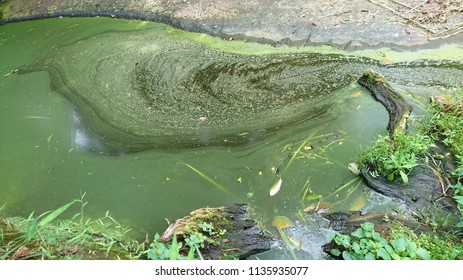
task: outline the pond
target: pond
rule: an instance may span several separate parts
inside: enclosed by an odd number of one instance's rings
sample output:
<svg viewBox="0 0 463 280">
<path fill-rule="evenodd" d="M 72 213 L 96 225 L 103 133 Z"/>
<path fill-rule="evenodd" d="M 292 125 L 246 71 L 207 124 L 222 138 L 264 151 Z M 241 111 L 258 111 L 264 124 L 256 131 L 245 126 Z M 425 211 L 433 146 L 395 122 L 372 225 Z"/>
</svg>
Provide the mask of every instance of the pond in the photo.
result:
<svg viewBox="0 0 463 280">
<path fill-rule="evenodd" d="M 287 48 L 277 49 L 267 46 L 242 42 L 230 42 L 198 34 L 184 32 L 156 23 L 97 18 L 72 19 L 62 18 L 10 24 L 0 27 L 0 176 L 0 205 L 5 203 L 8 215 L 28 216 L 32 212 L 39 213 L 56 208 L 84 194 L 88 204 L 85 208 L 86 215 L 97 218 L 103 216 L 108 211 L 124 225 L 133 229 L 134 238 L 142 240 L 148 234 L 161 233 L 167 226 L 167 222 L 183 217 L 196 208 L 221 206 L 236 203 L 248 203 L 261 223 L 278 236 L 271 226 L 272 217 L 279 215 L 304 223 L 303 210 L 318 198 L 323 198 L 335 210 L 380 209 L 381 198 L 370 194 L 361 179 L 349 171 L 348 164 L 355 161 L 356 155 L 380 134 L 386 134 L 387 111 L 353 80 L 348 80 L 341 86 L 330 88 L 324 99 L 316 102 L 323 105 L 314 115 L 300 116 L 308 109 L 300 105 L 283 106 L 256 116 L 253 129 L 247 130 L 238 125 L 245 120 L 238 120 L 234 130 L 222 129 L 218 138 L 209 142 L 202 140 L 198 145 L 180 141 L 175 145 L 147 145 L 142 148 L 118 148 L 107 143 L 117 141 L 118 136 L 104 137 L 105 128 L 98 130 L 99 124 L 94 121 L 104 118 L 93 111 L 89 112 L 79 102 L 51 85 L 56 77 L 45 71 L 33 71 L 18 75 L 12 71 L 24 65 L 35 63 L 45 55 L 78 67 L 79 61 L 72 62 L 65 50 L 80 44 L 100 43 L 99 38 L 117 33 L 120 38 L 146 33 L 132 33 L 145 31 L 154 36 L 186 40 L 228 53 L 258 56 L 266 54 L 311 52 L 307 49 Z M 443 91 L 444 81 L 437 87 L 429 86 L 440 83 L 424 78 L 416 84 L 410 85 L 402 66 L 388 70 L 400 84 L 398 88 L 409 96 L 415 107 L 415 117 L 419 117 L 430 91 Z M 77 83 L 76 88 L 102 91 L 96 84 L 98 77 L 93 80 L 84 80 Z M 265 254 L 261 258 L 292 258 L 275 250 Z M 278 192 L 271 197 L 270 189 L 281 177 L 282 183 Z M 321 256 L 302 251 L 301 258 L 317 258 Z M 80 209 L 76 207 L 68 211 L 69 218 Z M 181 137 L 184 127 L 180 127 L 175 137 Z M 130 143 L 121 141 L 121 147 L 132 147 Z M 163 137 L 159 143 L 174 141 Z M 451 79 L 449 75 L 442 69 L 442 76 Z M 302 83 L 308 77 L 298 77 Z M 238 139 L 227 144 L 227 139 Z"/>
</svg>

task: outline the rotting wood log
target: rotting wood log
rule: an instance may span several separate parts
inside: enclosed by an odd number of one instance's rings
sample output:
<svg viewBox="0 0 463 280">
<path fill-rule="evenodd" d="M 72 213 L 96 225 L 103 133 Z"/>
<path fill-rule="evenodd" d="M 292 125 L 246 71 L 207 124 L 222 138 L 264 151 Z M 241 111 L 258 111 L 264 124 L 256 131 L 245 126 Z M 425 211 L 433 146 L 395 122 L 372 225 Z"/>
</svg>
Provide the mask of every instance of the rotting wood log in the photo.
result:
<svg viewBox="0 0 463 280">
<path fill-rule="evenodd" d="M 402 131 L 405 132 L 407 127 L 407 120 L 412 110 L 411 106 L 406 102 L 402 95 L 393 89 L 389 84 L 383 75 L 368 68 L 358 80 L 358 83 L 369 90 L 375 98 L 377 100 L 384 105 L 389 114 L 389 122 L 387 128 L 391 137 L 398 131 Z"/>
<path fill-rule="evenodd" d="M 269 250 L 274 242 L 273 238 L 265 232 L 260 229 L 256 221 L 252 220 L 246 204 L 235 204 L 226 207 L 206 208 L 201 208 L 193 211 L 187 216 L 176 220 L 161 236 L 158 240 L 160 242 L 170 242 L 175 234 L 179 240 L 183 241 L 192 234 L 201 233 L 209 238 L 204 243 L 204 248 L 200 248 L 203 258 L 209 260 L 217 260 L 232 256 L 236 259 L 245 259 L 253 255 Z M 204 231 L 199 227 L 199 223 L 206 223 L 212 225 L 214 233 Z"/>
</svg>

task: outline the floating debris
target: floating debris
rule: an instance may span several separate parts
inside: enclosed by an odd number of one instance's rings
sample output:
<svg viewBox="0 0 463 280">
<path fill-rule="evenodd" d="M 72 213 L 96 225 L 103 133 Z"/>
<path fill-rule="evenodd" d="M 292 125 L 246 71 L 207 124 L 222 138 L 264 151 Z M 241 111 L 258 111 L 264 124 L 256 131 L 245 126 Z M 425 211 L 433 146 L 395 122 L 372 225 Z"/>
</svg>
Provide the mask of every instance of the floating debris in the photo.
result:
<svg viewBox="0 0 463 280">
<path fill-rule="evenodd" d="M 275 228 L 280 229 L 284 229 L 293 226 L 293 224 L 291 220 L 288 217 L 284 216 L 274 216 L 272 220 L 272 224 Z"/>
<path fill-rule="evenodd" d="M 355 92 L 350 96 L 353 97 L 359 97 L 363 94 L 362 93 L 361 91 L 357 91 Z"/>
<path fill-rule="evenodd" d="M 355 163 L 349 163 L 347 168 L 348 168 L 353 174 L 358 175 L 361 173 L 359 169 L 358 170 L 358 165 Z"/>
<path fill-rule="evenodd" d="M 269 194 L 271 195 L 269 196 L 273 196 L 276 195 L 279 191 L 281 187 L 282 183 L 282 179 L 280 178 L 278 178 L 277 182 L 273 184 L 271 188 Z"/>
</svg>

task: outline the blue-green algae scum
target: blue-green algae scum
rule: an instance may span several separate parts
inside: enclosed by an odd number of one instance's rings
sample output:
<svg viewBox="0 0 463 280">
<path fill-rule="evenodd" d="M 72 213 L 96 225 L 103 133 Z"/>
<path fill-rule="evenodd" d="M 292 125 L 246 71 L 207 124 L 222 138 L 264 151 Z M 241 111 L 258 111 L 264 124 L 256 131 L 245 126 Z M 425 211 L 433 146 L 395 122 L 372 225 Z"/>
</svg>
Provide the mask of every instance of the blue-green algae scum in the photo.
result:
<svg viewBox="0 0 463 280">
<path fill-rule="evenodd" d="M 333 210 L 358 210 L 369 205 L 370 195 L 362 181 L 348 170 L 348 164 L 354 161 L 357 154 L 380 134 L 384 134 L 388 118 L 386 110 L 355 82 L 355 75 L 365 67 L 381 67 L 380 63 L 370 58 L 317 53 L 313 50 L 292 48 L 274 49 L 268 46 L 241 42 L 228 42 L 199 34 L 188 33 L 155 23 L 97 18 L 66 19 L 66 18 L 9 24 L 0 28 L 0 205 L 6 203 L 7 214 L 26 216 L 54 209 L 86 193 L 88 204 L 85 208 L 87 215 L 99 217 L 108 211 L 124 225 L 133 228 L 134 237 L 140 239 L 166 229 L 167 222 L 185 216 L 194 209 L 241 203 L 248 203 L 262 225 L 272 231 L 271 220 L 274 216 L 286 216 L 295 221 L 304 222 L 304 208 L 321 200 Z M 426 83 L 416 85 L 410 96 L 418 109 L 426 98 Z M 411 93 L 406 86 L 401 86 L 404 92 Z"/>
</svg>

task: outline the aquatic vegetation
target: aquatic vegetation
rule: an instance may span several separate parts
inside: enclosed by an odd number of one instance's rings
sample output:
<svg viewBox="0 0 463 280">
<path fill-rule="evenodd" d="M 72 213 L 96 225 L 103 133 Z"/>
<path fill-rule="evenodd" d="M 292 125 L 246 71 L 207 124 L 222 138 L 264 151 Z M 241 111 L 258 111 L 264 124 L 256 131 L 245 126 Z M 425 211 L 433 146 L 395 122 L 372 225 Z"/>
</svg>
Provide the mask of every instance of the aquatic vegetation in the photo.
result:
<svg viewBox="0 0 463 280">
<path fill-rule="evenodd" d="M 289 238 L 283 230 L 284 229 L 289 228 L 294 225 L 293 224 L 289 218 L 285 216 L 274 216 L 272 220 L 272 224 L 278 231 L 286 247 L 290 253 L 293 258 L 293 259 L 297 260 L 298 259 L 294 251 L 291 246 L 291 243 L 298 243 L 298 245 L 301 245 L 297 242 L 294 241 L 297 241 L 292 238 L 292 239 Z"/>
<path fill-rule="evenodd" d="M 130 32 L 108 32 L 59 46 L 30 63 L 19 68 L 18 73 L 23 74 L 35 71 L 46 71 L 51 75 L 51 89 L 58 91 L 75 105 L 85 121 L 81 124 L 88 130 L 99 136 L 106 147 L 90 146 L 86 149 L 109 153 L 132 152 L 155 148 L 180 148 L 213 145 L 240 145 L 270 136 L 286 126 L 312 118 L 327 111 L 335 99 L 336 91 L 352 83 L 367 67 L 379 69 L 392 81 L 402 84 L 427 85 L 445 85 L 450 78 L 460 82 L 463 70 L 461 63 L 453 61 L 419 61 L 393 64 L 385 66 L 373 59 L 332 54 L 303 53 L 273 54 L 239 54 L 218 50 L 194 41 L 173 36 L 162 27 Z"/>
</svg>

